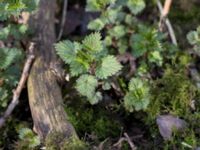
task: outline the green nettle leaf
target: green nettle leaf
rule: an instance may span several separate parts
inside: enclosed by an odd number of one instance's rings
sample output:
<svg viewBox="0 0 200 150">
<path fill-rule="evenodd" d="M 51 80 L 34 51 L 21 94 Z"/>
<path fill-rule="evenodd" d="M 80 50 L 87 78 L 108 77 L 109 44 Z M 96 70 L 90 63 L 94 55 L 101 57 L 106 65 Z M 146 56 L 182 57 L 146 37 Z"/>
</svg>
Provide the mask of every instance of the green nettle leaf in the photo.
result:
<svg viewBox="0 0 200 150">
<path fill-rule="evenodd" d="M 141 110 L 145 110 L 147 107 L 149 103 L 149 89 L 145 82 L 138 78 L 132 78 L 129 84 L 129 92 L 125 95 L 124 99 L 124 103 L 125 107 L 128 111 L 133 112 L 134 110 L 138 111 Z"/>
<path fill-rule="evenodd" d="M 83 44 L 83 48 L 90 52 L 96 53 L 102 51 L 103 49 L 102 41 L 101 40 L 101 36 L 99 32 L 94 32 L 96 33 L 93 33 L 87 36 L 86 37 L 83 41 L 82 44 Z"/>
<path fill-rule="evenodd" d="M 121 65 L 114 56 L 110 55 L 107 56 L 102 59 L 102 60 L 101 64 L 97 67 L 96 72 L 97 73 L 95 73 L 98 78 L 101 79 L 105 79 L 115 74 L 120 70 L 121 70 L 122 66 Z"/>
<path fill-rule="evenodd" d="M 4 88 L 0 87 L 0 106 L 2 107 L 6 107 L 7 105 L 7 101 L 8 103 L 7 99 L 9 95 L 7 90 Z"/>
<path fill-rule="evenodd" d="M 73 62 L 75 60 L 76 56 L 75 45 L 74 47 L 75 43 L 74 45 L 71 41 L 67 40 L 66 41 L 62 41 L 56 44 L 55 43 L 55 48 L 57 53 L 65 63 L 69 64 Z"/>
<path fill-rule="evenodd" d="M 159 51 L 152 51 L 154 52 L 150 52 L 150 55 L 149 53 L 148 58 L 149 62 L 151 62 L 155 63 L 160 66 L 161 66 L 163 62 L 163 58 L 160 53 Z"/>
<path fill-rule="evenodd" d="M 100 11 L 100 6 L 97 2 L 97 0 L 87 0 L 87 4 L 86 11 Z"/>
<path fill-rule="evenodd" d="M 7 38 L 10 32 L 10 27 L 8 26 L 6 27 L 5 27 L 1 29 L 0 30 L 0 39 L 3 40 Z"/>
<path fill-rule="evenodd" d="M 26 141 L 27 147 L 31 149 L 32 148 L 34 148 L 40 145 L 40 138 L 34 134 L 32 130 L 28 128 L 23 128 L 18 131 L 19 133 L 19 139 L 23 141 Z"/>
<path fill-rule="evenodd" d="M 12 36 L 16 39 L 21 39 L 24 34 L 25 34 L 27 30 L 27 26 L 25 25 L 21 25 L 9 24 L 9 25 L 1 29 L 0 30 L 0 39 L 4 40 L 8 38 L 8 36 Z"/>
<path fill-rule="evenodd" d="M 190 31 L 187 35 L 187 39 L 190 44 L 193 45 L 198 44 L 196 43 L 200 42 L 200 37 L 196 31 Z"/>
<path fill-rule="evenodd" d="M 145 26 L 140 26 L 139 29 L 139 33 L 133 34 L 131 37 L 131 44 L 132 52 L 135 57 L 139 57 L 143 55 L 147 52 L 154 51 L 160 51 L 162 50 L 162 46 L 160 40 L 160 38 L 156 29 L 149 28 Z"/>
<path fill-rule="evenodd" d="M 0 48 L 0 69 L 6 69 L 13 63 L 15 59 L 20 57 L 21 53 L 19 49 L 13 48 Z"/>
<path fill-rule="evenodd" d="M 136 15 L 142 11 L 145 7 L 146 6 L 144 0 L 128 0 L 127 5 L 131 12 L 135 15 Z"/>
<path fill-rule="evenodd" d="M 125 38 L 121 38 L 123 39 L 119 39 L 117 44 L 119 53 L 121 54 L 125 53 L 128 48 L 128 40 Z"/>
<path fill-rule="evenodd" d="M 71 76 L 77 76 L 81 74 L 86 73 L 88 70 L 89 69 L 85 67 L 87 66 L 83 66 L 85 65 L 80 63 L 81 62 L 74 61 L 70 63 L 70 72 Z"/>
<path fill-rule="evenodd" d="M 95 76 L 84 74 L 86 75 L 81 75 L 77 80 L 76 84 L 76 88 L 80 94 L 84 96 L 91 97 L 95 95 L 95 91 L 97 86 L 98 86 L 98 82 L 96 78 L 95 77 Z"/>
<path fill-rule="evenodd" d="M 103 98 L 101 93 L 100 92 L 96 92 L 94 96 L 89 98 L 89 100 L 88 98 L 89 101 L 92 105 L 97 104 L 101 99 L 102 101 L 102 97 Z"/>
<path fill-rule="evenodd" d="M 108 82 L 104 82 L 102 86 L 103 90 L 110 90 L 111 88 L 111 84 Z"/>
<path fill-rule="evenodd" d="M 0 20 L 5 20 L 11 16 L 13 15 L 15 16 L 19 16 L 22 10 L 23 11 L 29 11 L 29 12 L 34 10 L 36 9 L 39 2 L 39 0 L 27 0 L 29 1 L 25 0 L 1 0 L 0 5 Z"/>
<path fill-rule="evenodd" d="M 117 39 L 121 38 L 122 37 L 126 34 L 126 30 L 124 26 L 122 25 L 118 25 L 116 26 L 109 31 L 109 34 Z"/>
<path fill-rule="evenodd" d="M 121 9 L 121 7 L 117 7 L 119 8 L 114 8 L 116 9 L 112 8 L 108 9 L 105 13 L 105 16 L 108 21 L 106 22 L 111 23 L 116 23 L 116 21 L 118 17 L 118 15 Z"/>
<path fill-rule="evenodd" d="M 105 45 L 107 46 L 111 46 L 112 44 L 112 37 L 110 36 L 106 36 L 104 40 Z"/>
<path fill-rule="evenodd" d="M 87 5 L 86 10 L 89 11 L 99 11 L 104 8 L 108 5 L 115 2 L 117 0 L 87 0 Z"/>
<path fill-rule="evenodd" d="M 104 28 L 105 24 L 101 19 L 98 18 L 92 21 L 88 24 L 88 29 L 93 30 L 99 31 Z"/>
<path fill-rule="evenodd" d="M 76 82 L 76 88 L 79 93 L 84 96 L 86 96 L 91 104 L 95 104 L 100 100 L 102 99 L 101 93 L 100 92 L 96 92 L 96 89 L 98 85 L 98 82 L 96 78 L 95 77 L 95 76 L 84 74 L 86 75 L 81 75 Z"/>
</svg>

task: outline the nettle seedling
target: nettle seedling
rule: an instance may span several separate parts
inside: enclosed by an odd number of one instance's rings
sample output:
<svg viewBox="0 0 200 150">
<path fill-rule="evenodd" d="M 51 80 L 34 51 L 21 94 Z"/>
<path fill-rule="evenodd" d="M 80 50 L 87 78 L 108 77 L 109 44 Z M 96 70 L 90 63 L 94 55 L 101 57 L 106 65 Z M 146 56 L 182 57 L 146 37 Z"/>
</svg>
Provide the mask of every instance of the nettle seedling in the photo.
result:
<svg viewBox="0 0 200 150">
<path fill-rule="evenodd" d="M 132 78 L 130 82 L 129 83 L 129 90 L 126 94 L 124 98 L 124 103 L 126 110 L 130 111 L 128 112 L 133 112 L 135 110 L 137 111 L 142 110 L 146 110 L 147 107 L 150 101 L 149 88 L 147 81 L 143 81 L 142 79 L 138 78 Z"/>
<path fill-rule="evenodd" d="M 91 104 L 95 104 L 102 100 L 102 94 L 99 89 L 97 92 L 97 88 L 99 87 L 99 83 L 101 82 L 105 88 L 109 89 L 109 84 L 108 79 L 114 75 L 115 75 L 120 71 L 122 67 L 121 65 L 117 60 L 115 56 L 111 55 L 109 55 L 107 49 L 103 46 L 103 42 L 102 42 L 100 33 L 96 32 L 89 35 L 85 37 L 85 39 L 80 43 L 76 42 L 72 42 L 68 40 L 57 43 L 55 47 L 56 47 L 57 54 L 61 57 L 64 62 L 69 65 L 70 69 L 70 72 L 71 76 L 75 76 L 79 78 L 77 79 L 76 84 L 76 88 L 81 95 L 86 96 L 89 101 Z"/>
<path fill-rule="evenodd" d="M 87 0 L 87 4 L 86 11 L 96 11 L 100 12 L 100 16 L 95 19 L 90 21 L 88 25 L 88 29 L 96 31 L 103 31 L 105 34 L 105 39 L 106 47 L 115 54 L 129 52 L 136 58 L 140 60 L 138 64 L 143 64 L 143 61 L 151 66 L 155 63 L 157 66 L 161 66 L 163 62 L 162 54 L 163 50 L 161 42 L 163 36 L 158 32 L 156 28 L 152 27 L 149 25 L 147 26 L 138 19 L 137 15 L 141 14 L 146 5 L 144 0 Z M 148 72 L 148 68 L 146 68 L 146 72 Z"/>
<path fill-rule="evenodd" d="M 196 54 L 200 56 L 200 26 L 194 31 L 190 31 L 187 35 L 187 39 L 189 43 L 193 46 L 193 49 Z"/>
</svg>

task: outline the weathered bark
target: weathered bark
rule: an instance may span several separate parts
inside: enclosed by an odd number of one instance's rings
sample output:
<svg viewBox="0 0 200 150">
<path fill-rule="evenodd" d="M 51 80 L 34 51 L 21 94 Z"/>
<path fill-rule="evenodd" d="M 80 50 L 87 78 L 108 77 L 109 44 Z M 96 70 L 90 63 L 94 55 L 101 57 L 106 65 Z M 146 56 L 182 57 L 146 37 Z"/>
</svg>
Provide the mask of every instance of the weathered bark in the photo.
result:
<svg viewBox="0 0 200 150">
<path fill-rule="evenodd" d="M 54 19 L 56 0 L 40 0 L 38 12 L 31 16 L 29 25 L 33 29 L 34 33 L 33 39 L 36 45 L 35 48 L 36 58 L 31 70 L 30 75 L 28 81 L 28 87 L 29 103 L 31 110 L 33 120 L 34 124 L 34 128 L 38 135 L 44 140 L 48 134 L 53 131 L 64 133 L 66 137 L 76 136 L 76 133 L 73 127 L 67 120 L 67 116 L 64 110 L 62 103 L 62 98 L 60 89 L 55 77 L 50 68 L 50 64 L 56 62 L 57 60 L 55 52 L 53 45 L 55 42 L 55 32 L 54 25 L 55 17 Z"/>
</svg>

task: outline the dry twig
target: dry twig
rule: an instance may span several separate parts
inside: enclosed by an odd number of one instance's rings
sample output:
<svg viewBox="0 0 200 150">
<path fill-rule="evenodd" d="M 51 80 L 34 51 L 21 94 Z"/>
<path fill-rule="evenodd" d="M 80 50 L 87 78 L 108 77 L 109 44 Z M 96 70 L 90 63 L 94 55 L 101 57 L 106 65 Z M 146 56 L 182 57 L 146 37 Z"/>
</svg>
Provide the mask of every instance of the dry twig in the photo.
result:
<svg viewBox="0 0 200 150">
<path fill-rule="evenodd" d="M 62 16 L 61 25 L 59 33 L 57 40 L 58 41 L 61 39 L 63 32 L 66 19 L 67 13 L 68 0 L 64 0 L 63 8 L 62 12 Z"/>
<path fill-rule="evenodd" d="M 131 149 L 132 150 L 136 150 L 137 148 L 134 144 L 130 138 L 127 133 L 124 133 L 124 137 L 122 137 L 118 140 L 119 141 L 112 146 L 121 148 L 122 147 L 122 143 L 125 141 L 128 143 Z"/>
<path fill-rule="evenodd" d="M 167 16 L 169 12 L 172 1 L 173 0 L 167 0 L 165 1 L 165 5 L 163 9 L 161 2 L 159 1 L 161 0 L 157 0 L 157 5 L 161 14 L 160 20 L 159 23 L 159 30 L 162 31 L 163 29 L 163 23 L 165 24 L 167 28 L 171 39 L 173 44 L 176 45 L 177 45 L 177 42 L 175 34 L 172 26 L 169 19 L 168 20 Z"/>
<path fill-rule="evenodd" d="M 19 102 L 19 97 L 22 90 L 25 84 L 28 77 L 28 74 L 32 63 L 35 57 L 33 54 L 34 43 L 31 43 L 29 49 L 29 54 L 25 63 L 21 77 L 17 87 L 14 91 L 13 93 L 13 97 L 11 102 L 8 106 L 2 117 L 0 119 L 0 129 L 3 126 L 6 120 L 11 114 L 16 106 Z"/>
</svg>

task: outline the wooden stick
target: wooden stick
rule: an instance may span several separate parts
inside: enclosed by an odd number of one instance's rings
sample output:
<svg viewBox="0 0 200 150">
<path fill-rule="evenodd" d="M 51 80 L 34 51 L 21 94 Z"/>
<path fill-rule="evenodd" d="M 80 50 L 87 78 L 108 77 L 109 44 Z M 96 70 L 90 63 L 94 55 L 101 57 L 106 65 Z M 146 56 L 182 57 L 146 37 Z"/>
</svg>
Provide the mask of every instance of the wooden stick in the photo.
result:
<svg viewBox="0 0 200 150">
<path fill-rule="evenodd" d="M 61 25 L 59 33 L 57 40 L 58 41 L 61 39 L 63 32 L 66 19 L 67 13 L 68 0 L 64 0 L 63 8 L 62 12 L 62 16 Z"/>
<path fill-rule="evenodd" d="M 169 12 L 172 0 L 166 0 L 165 3 L 164 10 L 160 1 L 161 0 L 157 0 L 157 5 L 161 14 L 161 15 L 159 23 L 159 29 L 161 32 L 163 27 L 163 23 L 165 24 L 167 28 L 171 39 L 173 44 L 176 45 L 177 45 L 177 42 L 175 34 L 172 26 L 169 19 L 168 20 L 167 15 Z"/>
<path fill-rule="evenodd" d="M 0 119 L 0 129 L 3 126 L 6 120 L 11 114 L 16 106 L 19 102 L 19 97 L 24 86 L 28 77 L 28 74 L 32 63 L 35 57 L 33 54 L 33 51 L 34 43 L 31 43 L 29 49 L 29 54 L 25 63 L 21 77 L 17 87 L 14 91 L 13 93 L 13 97 L 11 102 L 8 106 L 2 117 Z"/>
<path fill-rule="evenodd" d="M 171 5 L 172 1 L 172 0 L 165 0 L 164 9 L 163 7 L 162 16 L 165 17 L 168 15 Z"/>
<path fill-rule="evenodd" d="M 127 133 L 124 133 L 125 138 L 126 136 L 127 141 L 129 144 L 131 148 L 131 150 L 136 150 L 137 149 L 133 142 L 131 140 Z"/>
<path fill-rule="evenodd" d="M 130 138 L 127 133 L 124 133 L 124 136 L 126 137 L 122 137 L 118 140 L 119 141 L 112 146 L 116 147 L 121 148 L 123 142 L 126 141 L 129 145 L 131 149 L 132 150 L 136 150 L 137 148 L 134 144 Z"/>
</svg>

